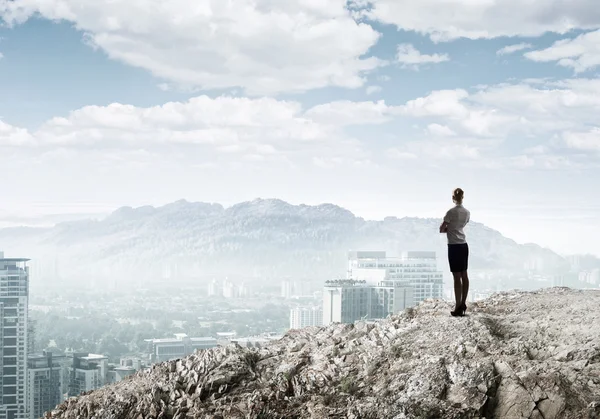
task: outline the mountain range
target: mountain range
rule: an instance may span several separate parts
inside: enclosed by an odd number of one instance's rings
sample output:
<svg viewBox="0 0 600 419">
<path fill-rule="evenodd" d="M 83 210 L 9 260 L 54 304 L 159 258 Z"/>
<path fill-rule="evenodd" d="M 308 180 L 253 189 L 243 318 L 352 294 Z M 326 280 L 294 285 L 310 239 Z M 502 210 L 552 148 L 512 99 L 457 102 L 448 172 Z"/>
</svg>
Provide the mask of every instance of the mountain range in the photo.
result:
<svg viewBox="0 0 600 419">
<path fill-rule="evenodd" d="M 43 274 L 59 271 L 60 276 L 78 278 L 105 275 L 159 277 L 166 274 L 202 277 L 216 275 L 271 278 L 308 278 L 323 280 L 345 275 L 349 250 L 385 250 L 392 256 L 408 250 L 433 250 L 438 252 L 440 270 L 446 270 L 445 254 L 446 248 L 445 236 L 438 234 L 439 219 L 389 217 L 377 221 L 360 218 L 344 208 L 330 204 L 314 206 L 294 205 L 275 199 L 257 199 L 226 208 L 219 204 L 179 201 L 160 207 L 145 206 L 137 208 L 123 207 L 104 218 L 61 222 L 52 227 L 16 227 L 0 229 L 0 247 L 9 256 L 31 257 Z M 554 272 L 567 266 L 566 260 L 558 254 L 534 244 L 519 244 L 483 224 L 472 221 L 466 230 L 471 249 L 470 269 L 522 271 L 534 268 L 544 272 Z"/>
</svg>

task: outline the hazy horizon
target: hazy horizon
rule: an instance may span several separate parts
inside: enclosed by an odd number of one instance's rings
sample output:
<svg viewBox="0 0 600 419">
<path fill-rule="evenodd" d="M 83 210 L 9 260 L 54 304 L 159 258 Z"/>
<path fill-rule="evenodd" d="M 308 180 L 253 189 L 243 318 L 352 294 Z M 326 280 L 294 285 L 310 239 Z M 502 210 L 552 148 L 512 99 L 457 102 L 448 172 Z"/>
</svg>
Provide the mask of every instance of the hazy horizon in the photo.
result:
<svg viewBox="0 0 600 419">
<path fill-rule="evenodd" d="M 123 207 L 130 207 L 137 208 L 149 205 L 159 207 L 183 200 L 190 202 L 201 202 L 213 204 L 219 204 L 226 208 L 243 202 L 224 203 L 182 198 L 176 201 L 153 204 L 104 206 L 82 205 L 67 208 L 56 206 L 42 207 L 42 211 L 36 213 L 30 212 L 23 216 L 8 213 L 5 211 L 0 213 L 0 228 L 25 226 L 30 227 L 52 227 L 58 223 L 71 221 L 93 219 L 102 219 L 108 216 L 113 212 Z M 596 251 L 585 245 L 580 246 L 581 251 L 574 251 L 577 247 L 554 245 L 550 240 L 546 243 L 527 238 L 533 236 L 529 227 L 525 232 L 514 225 L 502 226 L 503 214 L 495 214 L 491 211 L 483 216 L 479 213 L 475 214 L 480 217 L 472 220 L 498 231 L 506 237 L 512 239 L 521 244 L 533 243 L 548 248 L 562 255 L 581 254 L 592 254 L 600 258 L 600 249 Z M 307 203 L 282 200 L 292 205 L 306 205 L 315 206 L 325 204 L 332 204 L 351 211 L 355 216 L 370 220 L 378 221 L 388 217 L 399 217 L 430 218 L 439 219 L 443 217 L 434 209 L 422 213 L 386 214 L 382 211 L 377 211 L 366 209 L 365 213 L 370 215 L 365 215 L 348 207 L 332 202 Z M 55 210 L 74 208 L 75 211 L 62 213 Z M 526 218 L 522 221 L 530 226 L 535 219 Z M 256 199 L 281 199 L 275 198 L 261 197 Z M 544 224 L 550 219 L 541 219 Z M 44 212 L 43 209 L 55 211 L 53 212 Z M 491 220 L 487 222 L 480 218 Z M 82 211 L 86 209 L 90 212 Z"/>
</svg>

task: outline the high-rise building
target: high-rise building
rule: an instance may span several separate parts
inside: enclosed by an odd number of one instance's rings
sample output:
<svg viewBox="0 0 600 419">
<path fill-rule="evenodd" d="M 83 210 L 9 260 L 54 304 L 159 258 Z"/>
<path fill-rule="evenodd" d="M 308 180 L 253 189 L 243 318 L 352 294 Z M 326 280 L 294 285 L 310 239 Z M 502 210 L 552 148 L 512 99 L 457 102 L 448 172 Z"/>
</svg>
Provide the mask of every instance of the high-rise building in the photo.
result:
<svg viewBox="0 0 600 419">
<path fill-rule="evenodd" d="M 219 297 L 223 295 L 223 289 L 222 284 L 221 284 L 215 279 L 213 279 L 208 285 L 208 293 L 207 293 L 209 297 Z"/>
<path fill-rule="evenodd" d="M 238 297 L 241 298 L 247 298 L 250 296 L 251 292 L 250 287 L 244 282 L 242 282 L 238 287 Z"/>
<path fill-rule="evenodd" d="M 382 282 L 378 284 L 369 284 L 363 280 L 344 279 L 328 281 L 325 284 L 323 295 L 323 325 L 334 323 L 353 323 L 359 320 L 381 319 L 412 306 L 414 300 L 412 287 L 405 287 L 393 282 Z"/>
<path fill-rule="evenodd" d="M 80 395 L 81 393 L 97 389 L 105 385 L 107 381 L 108 371 L 108 359 L 106 356 L 86 353 L 74 353 L 72 365 L 70 369 L 69 386 L 68 397 L 74 397 Z"/>
<path fill-rule="evenodd" d="M 229 281 L 225 280 L 223 283 L 223 290 L 222 294 L 224 298 L 230 299 L 235 298 L 238 296 L 238 290 L 237 286 L 233 283 Z"/>
<path fill-rule="evenodd" d="M 64 378 L 63 362 L 66 356 L 62 355 L 54 355 L 50 352 L 45 352 L 40 355 L 29 355 L 28 360 L 28 405 L 29 417 L 32 419 L 38 419 L 43 417 L 45 413 L 53 409 L 64 400 L 62 390 Z"/>
<path fill-rule="evenodd" d="M 293 294 L 293 282 L 289 280 L 285 280 L 281 282 L 281 296 L 286 299 L 290 299 Z"/>
<path fill-rule="evenodd" d="M 298 307 L 290 310 L 290 329 L 298 329 L 306 327 L 315 326 L 323 326 L 323 307 Z"/>
<path fill-rule="evenodd" d="M 27 371 L 28 339 L 28 311 L 29 277 L 28 259 L 18 258 L 4 258 L 4 254 L 0 251 L 0 383 L 0 419 L 28 419 L 27 408 Z"/>
<path fill-rule="evenodd" d="M 594 270 L 587 271 L 583 271 L 579 272 L 578 277 L 578 278 L 580 282 L 584 282 L 591 285 L 599 285 L 600 283 L 600 269 L 592 269 Z"/>
<path fill-rule="evenodd" d="M 36 350 L 35 341 L 36 321 L 30 318 L 28 320 L 28 330 L 27 334 L 28 338 L 28 354 L 30 355 L 35 354 Z"/>
<path fill-rule="evenodd" d="M 348 277 L 357 280 L 363 280 L 370 284 L 378 285 L 384 282 L 390 285 L 405 287 L 412 287 L 414 291 L 414 304 L 419 303 L 426 299 L 443 299 L 443 273 L 438 270 L 436 253 L 431 251 L 414 251 L 406 252 L 400 257 L 387 257 L 385 252 L 368 252 L 358 251 L 349 253 Z"/>
</svg>

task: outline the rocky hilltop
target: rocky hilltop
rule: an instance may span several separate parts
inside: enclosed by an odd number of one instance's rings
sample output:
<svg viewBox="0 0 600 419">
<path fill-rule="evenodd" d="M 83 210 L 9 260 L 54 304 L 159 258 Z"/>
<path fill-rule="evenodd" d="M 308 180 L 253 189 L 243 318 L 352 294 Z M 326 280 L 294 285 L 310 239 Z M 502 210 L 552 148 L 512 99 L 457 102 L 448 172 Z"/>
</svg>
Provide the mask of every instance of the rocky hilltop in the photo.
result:
<svg viewBox="0 0 600 419">
<path fill-rule="evenodd" d="M 484 301 L 470 304 L 468 317 L 451 318 L 448 304 L 440 301 L 428 301 L 403 313 L 375 323 L 361 323 L 291 331 L 281 340 L 259 350 L 243 349 L 235 346 L 223 347 L 195 354 L 187 358 L 157 365 L 122 382 L 64 402 L 47 416 L 55 419 L 236 418 L 525 418 L 540 419 L 563 418 L 600 418 L 600 291 L 579 291 L 555 288 L 536 292 L 498 294 Z"/>
</svg>

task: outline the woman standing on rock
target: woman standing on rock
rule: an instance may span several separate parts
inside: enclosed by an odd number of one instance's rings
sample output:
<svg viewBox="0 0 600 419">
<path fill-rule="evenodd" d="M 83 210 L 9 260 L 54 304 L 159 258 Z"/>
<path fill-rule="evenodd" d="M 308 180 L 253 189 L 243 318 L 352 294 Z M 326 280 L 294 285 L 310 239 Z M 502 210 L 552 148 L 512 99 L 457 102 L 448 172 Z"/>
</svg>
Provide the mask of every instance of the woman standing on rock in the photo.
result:
<svg viewBox="0 0 600 419">
<path fill-rule="evenodd" d="M 470 212 L 462 205 L 464 194 L 462 189 L 458 188 L 453 191 L 452 201 L 456 204 L 445 215 L 443 222 L 440 226 L 440 233 L 446 233 L 448 242 L 448 256 L 450 268 L 454 278 L 454 288 L 456 304 L 454 310 L 450 312 L 452 316 L 464 316 L 467 308 L 466 303 L 469 287 L 469 281 L 467 272 L 468 268 L 469 249 L 463 229 L 470 220 Z"/>
</svg>

